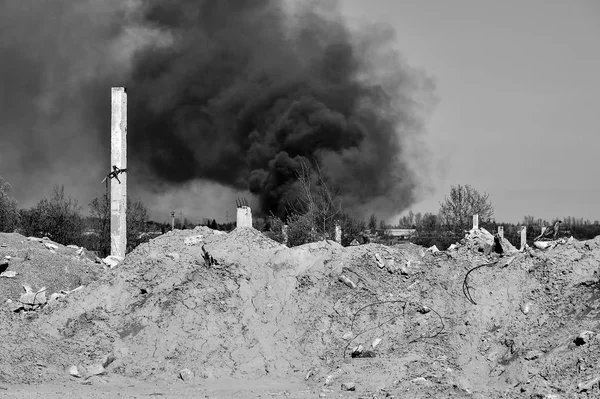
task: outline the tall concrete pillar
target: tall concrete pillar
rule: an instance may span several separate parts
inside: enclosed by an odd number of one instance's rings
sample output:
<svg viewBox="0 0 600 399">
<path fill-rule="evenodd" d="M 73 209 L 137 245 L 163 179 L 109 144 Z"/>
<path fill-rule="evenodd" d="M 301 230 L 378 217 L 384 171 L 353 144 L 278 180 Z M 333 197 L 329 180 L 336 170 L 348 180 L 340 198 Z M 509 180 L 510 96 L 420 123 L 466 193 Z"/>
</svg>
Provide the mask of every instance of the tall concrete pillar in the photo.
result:
<svg viewBox="0 0 600 399">
<path fill-rule="evenodd" d="M 527 227 L 525 226 L 521 226 L 521 250 L 524 250 L 526 246 L 526 235 Z"/>
<path fill-rule="evenodd" d="M 502 226 L 498 226 L 498 235 L 502 238 L 504 238 L 504 227 Z"/>
<path fill-rule="evenodd" d="M 127 94 L 124 87 L 112 87 L 111 94 L 111 167 L 115 176 L 110 178 L 111 214 L 110 224 L 111 250 L 111 255 L 125 258 L 127 240 L 126 242 L 127 182 L 127 173 L 121 173 L 120 170 L 126 170 L 127 166 Z"/>
<path fill-rule="evenodd" d="M 288 225 L 283 225 L 282 229 L 283 239 L 283 243 L 286 245 L 288 245 Z"/>
<path fill-rule="evenodd" d="M 473 228 L 474 230 L 478 230 L 479 228 L 479 223 L 478 214 L 474 214 L 473 217 Z"/>
</svg>

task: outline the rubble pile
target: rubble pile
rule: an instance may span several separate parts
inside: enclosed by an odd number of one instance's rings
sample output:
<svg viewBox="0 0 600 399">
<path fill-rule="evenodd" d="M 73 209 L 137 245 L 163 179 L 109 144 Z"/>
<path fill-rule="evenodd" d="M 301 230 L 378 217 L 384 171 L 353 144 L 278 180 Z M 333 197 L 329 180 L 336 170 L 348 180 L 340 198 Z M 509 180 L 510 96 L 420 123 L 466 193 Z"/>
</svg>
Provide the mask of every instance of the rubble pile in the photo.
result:
<svg viewBox="0 0 600 399">
<path fill-rule="evenodd" d="M 148 381 L 189 384 L 228 379 L 257 380 L 276 378 L 305 383 L 310 391 L 322 395 L 358 395 L 362 397 L 427 397 L 484 398 L 559 397 L 591 397 L 600 393 L 600 359 L 598 273 L 600 261 L 600 238 L 580 243 L 573 239 L 544 250 L 529 248 L 521 252 L 483 229 L 469 231 L 463 240 L 446 251 L 430 250 L 411 244 L 389 246 L 371 244 L 343 247 L 330 240 L 289 248 L 250 228 L 239 228 L 226 235 L 207 228 L 170 232 L 138 247 L 123 260 L 111 268 L 95 264 L 103 273 L 91 282 L 62 288 L 61 299 L 51 306 L 42 305 L 41 294 L 48 298 L 50 284 L 32 280 L 24 290 L 13 278 L 5 278 L 20 289 L 14 294 L 28 307 L 24 323 L 7 310 L 0 320 L 29 339 L 22 348 L 35 347 L 35 361 L 46 365 L 46 373 L 39 373 L 30 354 L 20 361 L 24 367 L 10 368 L 24 352 L 5 350 L 1 353 L 0 380 L 39 382 L 70 377 L 93 383 L 114 374 Z M 54 251 L 75 250 L 58 246 Z"/>
</svg>

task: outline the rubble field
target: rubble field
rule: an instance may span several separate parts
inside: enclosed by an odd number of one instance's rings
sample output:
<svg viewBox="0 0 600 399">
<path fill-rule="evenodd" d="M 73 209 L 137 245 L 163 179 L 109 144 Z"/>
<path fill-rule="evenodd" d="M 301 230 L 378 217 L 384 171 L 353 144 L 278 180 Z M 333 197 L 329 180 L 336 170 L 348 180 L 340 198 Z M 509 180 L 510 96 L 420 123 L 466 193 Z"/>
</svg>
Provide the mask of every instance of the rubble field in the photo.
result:
<svg viewBox="0 0 600 399">
<path fill-rule="evenodd" d="M 544 247 L 518 250 L 483 229 L 473 230 L 446 252 L 405 243 L 391 247 L 375 244 L 344 247 L 330 240 L 290 248 L 273 241 L 252 228 L 239 228 L 228 234 L 200 227 L 193 230 L 174 230 L 138 247 L 116 266 L 108 268 L 83 249 L 13 234 L 0 234 L 0 260 L 4 276 L 0 275 L 1 299 L 0 396 L 17 398 L 60 397 L 225 397 L 472 398 L 600 398 L 600 292 L 598 271 L 600 263 L 600 237 L 589 241 L 563 240 Z"/>
</svg>

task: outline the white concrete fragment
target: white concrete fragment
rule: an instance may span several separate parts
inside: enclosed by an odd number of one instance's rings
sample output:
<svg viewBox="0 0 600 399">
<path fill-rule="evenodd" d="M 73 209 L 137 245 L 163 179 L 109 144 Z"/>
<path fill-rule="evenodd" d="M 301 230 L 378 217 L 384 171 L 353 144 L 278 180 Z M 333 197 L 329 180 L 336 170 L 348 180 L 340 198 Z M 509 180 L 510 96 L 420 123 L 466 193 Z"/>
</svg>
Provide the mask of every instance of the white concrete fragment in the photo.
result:
<svg viewBox="0 0 600 399">
<path fill-rule="evenodd" d="M 27 238 L 28 241 L 37 242 L 42 242 L 43 240 L 42 238 L 32 237 L 32 236 Z"/>
<path fill-rule="evenodd" d="M 339 277 L 339 281 L 342 282 L 351 288 L 356 288 L 356 284 L 344 275 L 340 275 Z"/>
<path fill-rule="evenodd" d="M 72 376 L 79 378 L 81 377 L 81 375 L 78 370 L 77 366 L 73 365 L 69 368 L 69 374 Z"/>
<path fill-rule="evenodd" d="M 375 349 L 382 341 L 382 339 L 381 338 L 377 338 L 374 340 L 373 341 L 371 345 L 372 349 Z"/>
<path fill-rule="evenodd" d="M 111 268 L 111 269 L 115 267 L 125 259 L 123 257 L 111 255 L 112 256 L 107 256 L 106 258 L 102 259 L 102 262 Z"/>
<path fill-rule="evenodd" d="M 17 274 L 16 271 L 6 271 L 2 273 L 0 273 L 0 277 L 9 278 L 14 278 L 16 275 Z"/>
<path fill-rule="evenodd" d="M 185 368 L 181 370 L 179 375 L 182 380 L 188 382 L 186 381 L 190 381 L 194 376 L 193 372 L 187 368 Z"/>
<path fill-rule="evenodd" d="M 49 249 L 51 250 L 55 250 L 58 249 L 58 246 L 54 244 L 50 243 L 44 243 L 44 246 Z"/>
</svg>

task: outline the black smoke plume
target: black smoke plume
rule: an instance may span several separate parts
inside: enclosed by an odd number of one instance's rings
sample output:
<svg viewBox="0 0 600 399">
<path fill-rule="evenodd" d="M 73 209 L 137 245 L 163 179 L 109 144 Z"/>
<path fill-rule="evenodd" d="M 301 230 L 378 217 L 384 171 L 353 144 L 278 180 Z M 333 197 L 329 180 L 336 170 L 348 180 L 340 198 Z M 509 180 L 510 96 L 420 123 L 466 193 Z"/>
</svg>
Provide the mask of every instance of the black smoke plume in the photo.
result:
<svg viewBox="0 0 600 399">
<path fill-rule="evenodd" d="M 401 211 L 413 203 L 422 178 L 416 166 L 425 154 L 420 146 L 423 107 L 433 86 L 424 74 L 407 66 L 394 50 L 394 31 L 374 26 L 360 32 L 349 29 L 335 1 L 225 0 L 93 0 L 44 2 L 25 0 L 2 3 L 1 75 L 6 83 L 1 90 L 2 158 L 10 152 L 5 148 L 17 148 L 19 155 L 12 152 L 12 163 L 0 161 L 0 167 L 13 167 L 12 176 L 19 174 L 34 187 L 36 179 L 47 181 L 47 175 L 60 173 L 69 180 L 108 170 L 110 86 L 127 86 L 129 103 L 129 169 L 131 185 L 139 184 L 146 190 L 169 190 L 200 180 L 258 194 L 262 210 L 283 214 L 286 203 L 295 197 L 295 174 L 302 160 L 318 165 L 328 183 L 340 191 L 346 209 L 365 214 L 370 206 L 383 215 Z"/>
<path fill-rule="evenodd" d="M 130 85 L 134 111 L 131 138 L 141 150 L 136 161 L 149 166 L 152 174 L 161 179 L 176 183 L 205 178 L 259 194 L 263 209 L 282 213 L 287 201 L 294 196 L 295 175 L 301 160 L 318 163 L 328 182 L 340 190 L 346 206 L 357 207 L 378 199 L 391 211 L 400 211 L 412 202 L 417 180 L 403 147 L 421 129 L 415 95 L 428 81 L 405 65 L 393 53 L 390 31 L 384 30 L 352 35 L 332 2 L 309 2 L 293 11 L 284 9 L 280 0 L 245 0 L 146 1 L 140 15 L 143 24 L 156 28 L 173 38 L 172 45 L 159 49 L 151 48 L 136 55 Z"/>
</svg>

